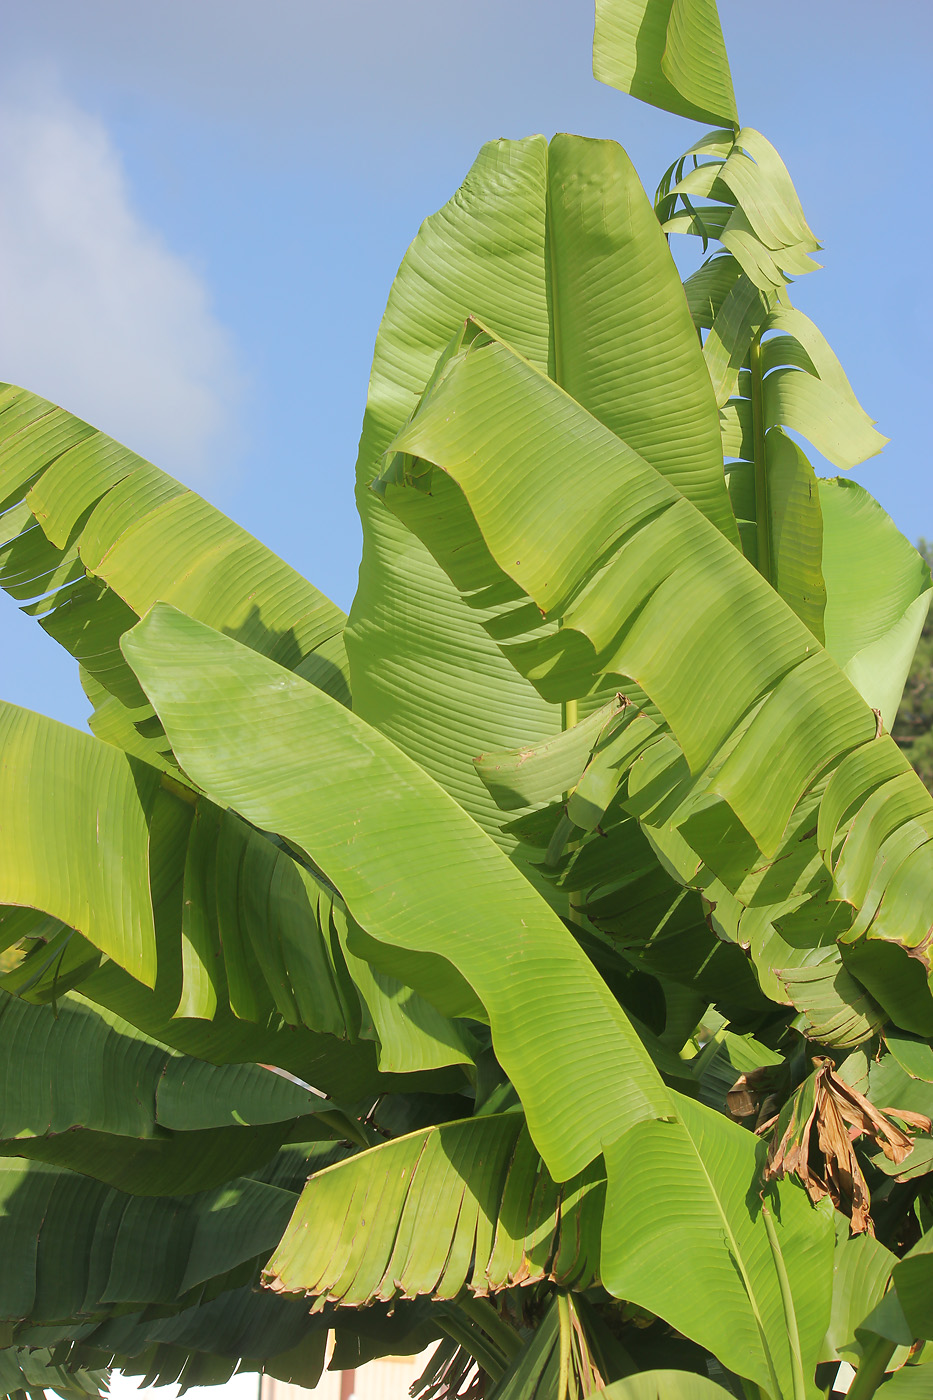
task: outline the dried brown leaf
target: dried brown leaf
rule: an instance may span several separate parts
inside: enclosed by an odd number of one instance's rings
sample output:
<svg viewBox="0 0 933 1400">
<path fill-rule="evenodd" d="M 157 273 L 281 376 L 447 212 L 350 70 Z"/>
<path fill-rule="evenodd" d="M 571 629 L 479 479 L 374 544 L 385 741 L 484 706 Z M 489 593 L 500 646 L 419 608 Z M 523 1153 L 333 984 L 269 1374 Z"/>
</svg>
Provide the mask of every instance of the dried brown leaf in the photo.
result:
<svg viewBox="0 0 933 1400">
<path fill-rule="evenodd" d="M 767 1181 L 789 1174 L 798 1176 L 814 1203 L 828 1195 L 837 1209 L 850 1216 L 853 1233 L 874 1233 L 870 1212 L 870 1193 L 853 1145 L 859 1137 L 868 1136 L 895 1165 L 905 1158 L 914 1146 L 913 1138 L 886 1115 L 893 1115 L 909 1126 L 928 1132 L 930 1120 L 921 1115 L 894 1109 L 880 1109 L 835 1074 L 831 1059 L 815 1058 L 815 1074 L 798 1089 L 787 1125 L 779 1140 L 775 1130 L 764 1175 Z"/>
</svg>

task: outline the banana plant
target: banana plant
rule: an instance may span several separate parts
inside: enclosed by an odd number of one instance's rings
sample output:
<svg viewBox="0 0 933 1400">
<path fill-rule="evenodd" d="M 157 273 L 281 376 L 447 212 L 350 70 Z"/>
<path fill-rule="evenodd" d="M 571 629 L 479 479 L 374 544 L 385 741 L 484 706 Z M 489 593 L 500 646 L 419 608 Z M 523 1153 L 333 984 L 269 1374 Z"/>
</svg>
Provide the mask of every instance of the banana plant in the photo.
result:
<svg viewBox="0 0 933 1400">
<path fill-rule="evenodd" d="M 98 1396 L 112 1366 L 151 1384 L 221 1384 L 239 1369 L 313 1388 L 323 1371 L 431 1348 L 419 1400 L 818 1400 L 847 1362 L 855 1400 L 923 1391 L 933 1320 L 933 995 L 930 978 L 933 802 L 889 734 L 933 590 L 929 569 L 863 487 L 817 476 L 804 442 L 843 473 L 884 446 L 822 334 L 790 299 L 818 249 L 784 164 L 765 136 L 740 124 L 715 0 L 597 0 L 594 73 L 622 92 L 713 128 L 669 168 L 651 201 L 620 145 L 568 135 L 487 144 L 451 201 L 425 222 L 398 270 L 376 345 L 356 476 L 364 539 L 359 588 L 349 616 L 210 504 L 69 412 L 13 385 L 0 390 L 0 584 L 76 660 L 92 709 L 88 734 L 0 703 L 0 1231 L 9 1265 L 0 1284 L 0 1370 L 10 1395 Z M 700 238 L 704 262 L 682 280 L 668 247 L 675 233 Z"/>
</svg>

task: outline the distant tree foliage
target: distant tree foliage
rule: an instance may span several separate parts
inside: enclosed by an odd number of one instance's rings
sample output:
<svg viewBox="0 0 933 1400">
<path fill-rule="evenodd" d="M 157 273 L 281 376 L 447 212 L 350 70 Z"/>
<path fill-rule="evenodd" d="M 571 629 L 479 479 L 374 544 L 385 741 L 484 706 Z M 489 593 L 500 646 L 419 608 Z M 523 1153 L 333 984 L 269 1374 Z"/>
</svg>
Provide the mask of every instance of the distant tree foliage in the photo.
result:
<svg viewBox="0 0 933 1400">
<path fill-rule="evenodd" d="M 893 736 L 903 750 L 929 790 L 933 793 L 933 612 L 924 625 L 893 730 Z M 933 569 L 933 543 L 921 538 L 917 544 L 917 549 L 927 563 Z"/>
</svg>

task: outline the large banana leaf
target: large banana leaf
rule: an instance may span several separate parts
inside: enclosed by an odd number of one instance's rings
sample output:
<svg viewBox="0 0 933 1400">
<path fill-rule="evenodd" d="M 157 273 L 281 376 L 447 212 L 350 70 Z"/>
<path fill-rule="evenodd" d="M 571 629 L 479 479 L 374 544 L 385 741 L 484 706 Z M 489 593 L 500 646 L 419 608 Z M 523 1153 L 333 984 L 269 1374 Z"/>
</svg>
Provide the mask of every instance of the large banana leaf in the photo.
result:
<svg viewBox="0 0 933 1400">
<path fill-rule="evenodd" d="M 355 710 L 415 759 L 489 831 L 498 832 L 502 818 L 473 773 L 472 758 L 484 748 L 508 748 L 547 737 L 560 729 L 560 709 L 547 704 L 510 666 L 418 538 L 396 520 L 369 488 L 389 443 L 414 410 L 441 351 L 465 315 L 475 308 L 506 328 L 527 354 L 545 369 L 549 360 L 545 247 L 547 145 L 542 138 L 484 145 L 461 189 L 445 207 L 426 221 L 395 278 L 377 340 L 357 467 L 357 500 L 363 525 L 363 552 L 359 583 L 346 632 Z"/>
<path fill-rule="evenodd" d="M 166 605 L 157 605 L 123 642 L 125 654 L 159 714 L 182 765 L 205 789 L 265 830 L 274 830 L 303 850 L 338 888 L 367 939 L 357 947 L 368 956 L 386 944 L 406 981 L 448 1014 L 488 1016 L 498 1059 L 521 1096 L 533 1139 L 556 1180 L 575 1175 L 634 1121 L 671 1113 L 670 1097 L 615 999 L 555 914 L 489 839 L 440 787 L 378 731 L 296 676 Z M 563 1110 L 570 1101 L 577 1106 L 572 1119 Z"/>
<path fill-rule="evenodd" d="M 342 884 L 349 906 L 369 933 L 408 948 L 438 952 L 454 961 L 487 1005 L 499 1058 L 534 1117 L 531 1134 L 555 1178 L 572 1175 L 591 1160 L 597 1131 L 606 1154 L 611 1190 L 657 1216 L 644 1174 L 631 1174 L 638 1123 L 673 1116 L 674 1096 L 655 1093 L 651 1111 L 646 1104 L 649 1082 L 629 1049 L 628 1091 L 621 1103 L 611 1057 L 618 1056 L 620 1014 L 595 1022 L 596 998 L 574 970 L 573 957 L 560 962 L 546 907 L 489 843 L 449 799 L 383 739 L 323 695 L 236 644 L 166 607 L 157 607 L 124 641 L 125 652 L 158 710 L 180 760 L 208 790 L 240 807 L 265 827 L 277 827 Z M 799 1209 L 789 1204 L 777 1232 L 792 1271 L 813 1272 L 811 1320 L 819 1346 L 828 1320 L 830 1277 L 825 1273 L 826 1318 L 819 1301 L 822 1275 L 808 1252 L 814 1240 L 809 1203 L 801 1195 Z M 632 1298 L 639 1285 L 626 1273 L 632 1242 L 626 1207 L 607 1209 L 601 1268 L 610 1290 Z M 419 860 L 418 905 L 409 893 L 412 865 L 396 833 L 406 838 L 413 821 L 405 816 L 403 781 L 433 833 L 430 848 Z M 780 1306 L 779 1274 L 763 1223 L 758 1217 L 753 1238 L 761 1289 Z M 755 1140 L 737 1128 L 726 1144 L 736 1177 L 744 1180 L 741 1204 L 754 1175 Z M 776 1312 L 767 1319 L 767 1337 L 748 1373 L 777 1394 L 766 1359 L 780 1372 L 792 1363 L 775 1355 Z M 353 1281 L 358 1260 L 367 1288 L 387 1276 L 387 1258 L 355 1232 Z M 338 763 L 347 817 L 331 804 L 325 824 L 316 825 L 308 794 L 325 785 L 336 794 Z M 440 870 L 456 881 L 457 905 L 440 923 L 433 901 L 444 891 Z M 588 1126 L 584 1074 L 602 1086 L 600 1125 Z M 401 1202 L 383 1197 L 374 1209 L 394 1241 Z M 485 853 L 486 879 L 477 887 L 464 862 L 479 840 Z M 729 1259 L 719 1230 L 699 1238 L 697 1247 L 707 1266 L 706 1252 Z M 678 1117 L 670 1132 L 689 1138 L 695 1111 L 678 1099 Z M 523 915 L 502 923 L 514 899 L 507 891 L 513 878 L 523 891 Z M 575 1102 L 573 1143 L 566 1143 L 563 1104 Z M 253 735 L 251 764 L 244 765 L 245 733 Z M 675 1324 L 695 1337 L 699 1328 L 686 1317 Z M 366 837 L 379 827 L 378 860 Z M 803 1356 L 809 1356 L 810 1334 L 801 1323 Z M 495 906 L 480 908 L 481 894 L 496 893 Z M 548 984 L 561 988 L 560 1004 L 547 998 Z M 452 937 L 451 919 L 463 920 L 460 941 Z M 568 1004 L 575 1024 L 568 1034 L 562 1014 Z M 643 1096 L 641 1112 L 632 1109 L 632 1090 Z M 457 827 L 458 845 L 449 844 L 444 831 Z M 671 1316 L 666 1294 L 655 1309 Z M 504 969 L 509 996 L 495 974 Z M 586 1044 L 577 1037 L 581 1025 L 587 1028 Z M 299 770 L 295 753 L 308 756 Z M 352 790 L 365 783 L 365 798 Z M 390 880 L 390 900 L 381 892 Z M 598 1070 L 592 1055 L 598 1041 Z"/>
<path fill-rule="evenodd" d="M 714 1353 L 724 1365 L 776 1397 L 804 1394 L 815 1397 L 820 1393 L 812 1378 L 830 1316 L 833 1260 L 833 1223 L 829 1210 L 815 1211 L 802 1188 L 788 1183 L 777 1201 L 761 1201 L 750 1191 L 762 1145 L 753 1136 L 710 1109 L 678 1096 L 678 1122 L 639 1124 L 606 1152 L 608 1179 L 602 1253 L 603 1282 L 612 1292 L 659 1314 Z M 790 1281 L 790 1294 L 782 1287 L 782 1274 Z"/>
<path fill-rule="evenodd" d="M 631 676 L 655 700 L 695 772 L 710 762 L 749 712 L 780 680 L 788 695 L 808 683 L 834 694 L 837 734 L 818 739 L 836 754 L 875 733 L 869 713 L 804 629 L 738 554 L 656 471 L 538 371 L 500 341 L 480 334 L 450 365 L 394 446 L 417 459 L 401 479 L 406 483 L 430 472 L 432 462 L 458 483 L 489 552 L 486 576 L 491 583 L 506 574 L 561 629 L 528 646 L 512 642 L 508 652 L 547 694 L 570 699 L 593 689 L 603 675 Z M 766 727 L 760 714 L 718 778 L 720 790 L 734 798 L 751 833 L 773 848 L 820 755 L 786 749 L 772 769 L 769 811 L 757 810 L 741 759 Z M 574 491 L 566 491 L 566 462 L 574 462 Z M 753 785 L 763 808 L 757 776 Z"/>
<path fill-rule="evenodd" d="M 9 833 L 0 856 L 0 929 L 5 947 L 31 937 L 39 946 L 7 983 L 28 995 L 23 976 L 38 961 L 45 974 L 40 997 L 51 1000 L 78 979 L 85 994 L 166 1044 L 212 1061 L 256 1060 L 280 1065 L 350 1102 L 380 1083 L 376 1067 L 407 1074 L 471 1062 L 472 1051 L 462 1031 L 388 973 L 375 974 L 346 948 L 351 922 L 339 897 L 299 861 L 242 820 L 110 745 L 27 711 L 0 703 L 0 729 L 6 762 L 0 774 L 0 819 Z M 83 936 L 73 978 L 57 981 L 73 930 Z M 103 967 L 84 955 L 89 945 L 107 955 Z"/>
<path fill-rule="evenodd" d="M 680 115 L 706 122 L 738 124 L 732 81 L 715 0 L 597 0 L 593 67 L 596 78 L 645 102 Z"/>
<path fill-rule="evenodd" d="M 158 755 L 159 741 L 134 729 L 147 715 L 122 714 L 106 701 L 111 694 L 126 708 L 145 704 L 119 653 L 118 638 L 157 598 L 170 599 L 211 624 L 223 628 L 348 702 L 342 612 L 288 565 L 200 497 L 102 433 L 45 400 L 10 384 L 0 388 L 0 582 L 15 598 L 32 600 L 27 610 L 40 614 L 43 627 L 79 660 L 91 679 L 92 697 L 108 707 L 100 727 L 102 737 Z"/>
<path fill-rule="evenodd" d="M 0 1162 L 0 1234 L 6 1266 L 0 1285 L 0 1318 L 14 1322 L 93 1318 L 130 1304 L 177 1304 L 185 1293 L 209 1280 L 225 1275 L 268 1251 L 278 1238 L 295 1202 L 293 1193 L 242 1177 L 213 1190 L 181 1198 L 127 1195 L 87 1177 L 42 1163 L 5 1159 Z"/>
<path fill-rule="evenodd" d="M 893 1264 L 890 1287 L 857 1329 L 862 1342 L 866 1333 L 909 1347 L 918 1340 L 933 1341 L 933 1231 L 927 1231 L 903 1258 Z"/>
<path fill-rule="evenodd" d="M 498 618 L 495 635 L 512 660 L 551 699 L 587 694 L 606 676 L 632 677 L 658 707 L 690 767 L 667 811 L 690 839 L 689 820 L 713 831 L 719 818 L 714 798 L 743 825 L 730 840 L 749 847 L 739 866 L 741 878 L 779 850 L 790 816 L 819 772 L 836 769 L 820 809 L 820 824 L 837 840 L 850 833 L 844 858 L 837 858 L 830 838 L 819 840 L 838 895 L 864 914 L 851 937 L 870 932 L 902 971 L 914 961 L 919 985 L 927 928 L 918 901 L 929 877 L 933 808 L 929 796 L 892 743 L 878 740 L 876 717 L 811 633 L 760 576 L 664 478 L 537 370 L 501 342 L 474 327 L 465 349 L 450 359 L 395 448 L 406 456 L 390 461 L 385 474 L 387 501 L 431 486 L 433 466 L 457 484 L 468 507 L 459 518 L 474 554 L 473 587 L 511 589 L 509 611 Z M 905 1008 L 872 947 L 870 966 L 860 958 L 857 971 L 883 1006 L 911 1030 L 933 1012 L 928 992 L 918 993 L 920 1010 Z M 529 638 L 516 620 L 516 597 L 526 596 L 551 624 Z M 888 777 L 905 799 L 887 806 L 884 820 L 873 820 L 874 789 Z M 717 875 L 731 859 L 719 822 Z M 574 491 L 567 493 L 567 462 L 574 462 Z M 886 841 L 885 855 L 873 876 L 875 856 Z M 439 551 L 454 576 L 459 564 Z"/>
<path fill-rule="evenodd" d="M 356 711 L 411 755 L 505 846 L 515 845 L 471 767 L 477 753 L 543 741 L 560 728 L 560 713 L 509 667 L 482 624 L 493 617 L 493 602 L 476 597 L 468 608 L 417 537 L 421 502 L 412 500 L 404 530 L 369 488 L 390 442 L 411 415 L 444 347 L 468 314 L 479 315 L 576 396 L 600 420 L 632 440 L 657 469 L 674 481 L 732 540 L 738 537 L 723 482 L 721 451 L 713 430 L 711 390 L 672 260 L 630 161 L 617 144 L 561 135 L 548 145 L 542 138 L 486 145 L 457 195 L 424 225 L 399 269 L 378 337 L 357 470 L 358 500 L 365 532 L 360 584 L 347 633 Z"/>
<path fill-rule="evenodd" d="M 0 1153 L 37 1159 L 72 1168 L 136 1194 L 179 1194 L 211 1187 L 267 1161 L 300 1120 L 306 1136 L 338 1136 L 345 1128 L 344 1118 L 316 1094 L 258 1064 L 217 1066 L 173 1053 L 127 1023 L 71 992 L 64 995 L 53 1008 L 35 1006 L 0 993 Z"/>
<path fill-rule="evenodd" d="M 181 1383 L 186 1386 L 224 1383 L 234 1371 L 263 1371 L 266 1375 L 311 1390 L 319 1380 L 327 1354 L 328 1333 L 333 1329 L 335 1345 L 329 1362 L 332 1369 L 361 1365 L 375 1356 L 416 1354 L 440 1334 L 424 1306 L 399 1303 L 391 1311 L 377 1305 L 360 1311 L 345 1310 L 337 1317 L 332 1310 L 310 1316 L 304 1300 L 288 1299 L 248 1285 L 224 1291 L 217 1296 L 162 1317 L 155 1309 L 126 1313 L 83 1328 L 81 1340 L 67 1350 L 69 1364 L 112 1363 L 126 1375 L 141 1376 L 140 1385 Z M 25 1338 L 54 1337 L 55 1328 L 21 1328 Z"/>
<path fill-rule="evenodd" d="M 601 1162 L 559 1187 L 545 1170 L 520 1114 L 508 1113 L 455 1122 L 400 1138 L 320 1172 L 309 1180 L 293 1216 L 264 1273 L 264 1282 L 278 1291 L 311 1295 L 320 1307 L 327 1300 L 347 1306 L 422 1294 L 454 1300 L 465 1286 L 476 1295 L 549 1279 L 562 1286 L 583 1290 L 598 1281 L 604 1185 Z M 360 1236 L 359 1219 L 371 1222 L 364 1241 Z"/>
</svg>

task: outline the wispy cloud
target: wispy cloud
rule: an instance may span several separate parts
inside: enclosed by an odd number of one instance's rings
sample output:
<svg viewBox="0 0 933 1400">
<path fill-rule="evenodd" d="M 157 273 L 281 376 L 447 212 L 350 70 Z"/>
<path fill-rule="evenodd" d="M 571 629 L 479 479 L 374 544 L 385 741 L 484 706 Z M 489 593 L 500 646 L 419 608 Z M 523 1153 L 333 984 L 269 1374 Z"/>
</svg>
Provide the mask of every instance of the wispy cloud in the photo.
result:
<svg viewBox="0 0 933 1400">
<path fill-rule="evenodd" d="M 119 155 L 103 123 L 45 84 L 35 82 L 0 101 L 0 378 L 25 385 L 94 423 L 182 479 L 205 479 L 232 435 L 235 402 L 240 386 L 231 339 L 213 313 L 204 281 L 135 211 Z"/>
</svg>

